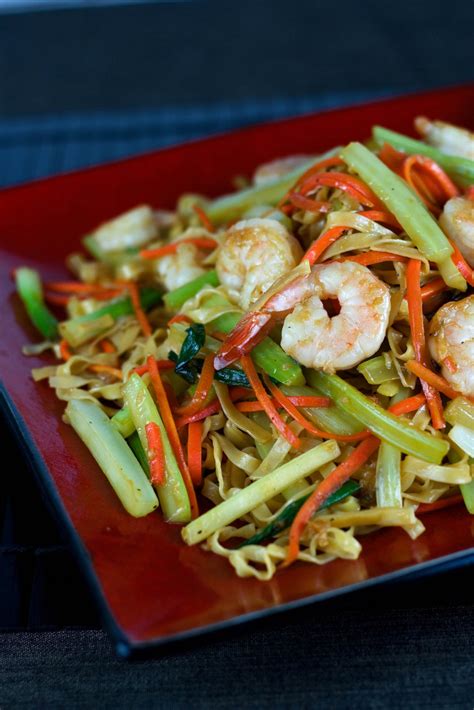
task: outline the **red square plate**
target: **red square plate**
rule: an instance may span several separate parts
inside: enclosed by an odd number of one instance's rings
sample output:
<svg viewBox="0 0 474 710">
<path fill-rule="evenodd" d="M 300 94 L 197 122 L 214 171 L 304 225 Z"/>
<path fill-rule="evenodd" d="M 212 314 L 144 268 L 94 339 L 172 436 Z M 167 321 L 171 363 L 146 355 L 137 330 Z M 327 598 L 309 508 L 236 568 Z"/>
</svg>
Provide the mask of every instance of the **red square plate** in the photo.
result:
<svg viewBox="0 0 474 710">
<path fill-rule="evenodd" d="M 45 383 L 35 385 L 30 376 L 30 368 L 44 363 L 44 359 L 21 357 L 20 349 L 23 343 L 36 339 L 13 289 L 10 273 L 20 263 L 38 268 L 47 280 L 65 276 L 64 257 L 79 246 L 79 238 L 98 223 L 145 201 L 160 207 L 171 207 L 182 192 L 191 191 L 214 195 L 230 190 L 233 175 L 250 173 L 258 163 L 290 153 L 323 151 L 333 145 L 367 137 L 374 122 L 411 134 L 413 117 L 419 113 L 474 127 L 474 86 L 411 96 L 264 125 L 0 192 L 1 298 L 1 331 L 0 364 L 3 381 L 2 399 L 10 419 L 68 535 L 82 567 L 94 591 L 119 653 L 124 654 L 311 602 L 405 574 L 438 569 L 442 564 L 465 563 L 473 556 L 474 522 L 461 505 L 426 516 L 427 532 L 414 542 L 402 531 L 390 529 L 365 537 L 363 553 L 358 561 L 339 560 L 322 567 L 298 564 L 277 574 L 270 582 L 238 578 L 226 560 L 182 543 L 178 527 L 164 524 L 159 513 L 137 520 L 125 514 L 110 486 L 72 429 L 61 422 L 63 405 Z"/>
</svg>

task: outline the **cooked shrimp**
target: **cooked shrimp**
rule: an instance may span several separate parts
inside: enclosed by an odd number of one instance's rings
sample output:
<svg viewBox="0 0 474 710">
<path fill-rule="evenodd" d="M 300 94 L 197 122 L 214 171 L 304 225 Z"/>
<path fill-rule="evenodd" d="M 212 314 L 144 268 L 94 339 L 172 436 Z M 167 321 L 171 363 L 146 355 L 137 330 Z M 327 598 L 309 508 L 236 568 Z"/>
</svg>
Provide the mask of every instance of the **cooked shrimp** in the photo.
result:
<svg viewBox="0 0 474 710">
<path fill-rule="evenodd" d="M 376 352 L 382 343 L 388 326 L 390 309 L 389 288 L 366 267 L 353 262 L 348 262 L 316 265 L 301 289 L 301 300 L 285 319 L 282 333 L 281 346 L 290 355 L 304 366 L 330 372 L 353 367 Z M 338 298 L 341 308 L 340 313 L 331 319 L 326 311 L 322 299 Z"/>
<path fill-rule="evenodd" d="M 253 176 L 253 183 L 256 185 L 263 185 L 292 171 L 308 163 L 313 160 L 313 157 L 309 155 L 294 155 L 283 158 L 280 158 L 264 164 L 258 167 Z"/>
<path fill-rule="evenodd" d="M 445 232 L 455 243 L 471 267 L 474 267 L 474 201 L 465 197 L 455 197 L 446 202 L 442 213 L 439 220 L 440 225 Z"/>
<path fill-rule="evenodd" d="M 442 368 L 442 373 L 445 378 L 456 390 L 467 396 L 474 397 L 474 294 L 459 301 L 449 302 L 440 308 L 432 319 L 430 326 L 428 343 L 431 354 L 434 359 Z"/>
<path fill-rule="evenodd" d="M 427 143 L 435 147 L 450 155 L 464 157 L 474 161 L 474 134 L 466 129 L 441 121 L 432 121 L 425 117 L 417 117 L 415 120 L 415 128 Z"/>
<path fill-rule="evenodd" d="M 297 240 L 275 219 L 254 218 L 237 222 L 228 230 L 225 241 L 218 254 L 216 265 L 218 277 L 231 299 L 239 304 L 245 310 L 269 288 L 277 278 L 290 271 L 301 259 L 303 252 Z"/>
<path fill-rule="evenodd" d="M 159 279 L 167 290 L 171 290 L 179 287 L 199 276 L 206 272 L 206 268 L 201 264 L 208 254 L 191 243 L 184 243 L 177 248 L 175 253 L 168 255 L 162 257 L 153 262 L 153 268 Z M 177 241 L 192 236 L 208 236 L 207 231 L 192 229 L 182 233 Z"/>
</svg>

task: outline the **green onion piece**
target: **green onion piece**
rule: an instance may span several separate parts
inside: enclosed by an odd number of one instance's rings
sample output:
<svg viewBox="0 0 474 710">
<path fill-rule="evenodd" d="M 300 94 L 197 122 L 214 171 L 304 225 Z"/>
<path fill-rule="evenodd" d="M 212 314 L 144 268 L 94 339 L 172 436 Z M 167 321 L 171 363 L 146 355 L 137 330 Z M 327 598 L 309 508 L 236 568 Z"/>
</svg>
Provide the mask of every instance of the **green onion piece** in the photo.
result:
<svg viewBox="0 0 474 710">
<path fill-rule="evenodd" d="M 179 310 L 184 303 L 202 290 L 205 286 L 217 287 L 219 283 L 218 277 L 216 271 L 212 270 L 205 273 L 180 287 L 168 292 L 168 293 L 163 296 L 163 300 L 167 308 L 175 311 Z"/>
<path fill-rule="evenodd" d="M 460 485 L 460 490 L 464 500 L 465 505 L 467 509 L 470 514 L 474 515 L 474 480 L 469 483 Z M 474 463 L 471 459 L 471 468 L 474 464 Z"/>
<path fill-rule="evenodd" d="M 357 368 L 358 372 L 363 375 L 363 376 L 369 384 L 378 385 L 390 381 L 398 379 L 398 375 L 394 366 L 387 366 L 387 359 L 382 355 L 381 355 L 362 362 Z"/>
<path fill-rule="evenodd" d="M 409 154 L 421 154 L 431 158 L 446 170 L 449 174 L 460 182 L 464 186 L 474 183 L 474 161 L 463 157 L 454 156 L 448 155 L 436 148 L 425 143 L 379 126 L 373 126 L 373 135 L 376 142 L 380 147 L 386 142 L 394 147 Z"/>
<path fill-rule="evenodd" d="M 210 220 L 216 225 L 238 219 L 244 212 L 255 206 L 262 205 L 275 206 L 293 186 L 298 179 L 313 165 L 320 160 L 337 155 L 341 147 L 337 147 L 317 158 L 313 158 L 296 169 L 272 181 L 262 185 L 254 186 L 245 189 L 216 199 L 208 204 L 206 208 L 206 213 Z"/>
<path fill-rule="evenodd" d="M 119 411 L 114 414 L 110 420 L 112 424 L 123 437 L 126 438 L 130 437 L 135 431 L 135 427 L 130 411 L 128 407 L 124 406 Z"/>
<path fill-rule="evenodd" d="M 307 372 L 308 382 L 322 391 L 325 395 L 330 397 L 339 408 L 348 412 L 381 439 L 401 449 L 404 453 L 413 455 L 431 463 L 440 464 L 449 449 L 449 443 L 443 439 L 439 439 L 412 426 L 404 418 L 396 417 L 368 398 L 347 382 L 338 376 L 312 370 Z"/>
<path fill-rule="evenodd" d="M 283 509 L 275 519 L 261 530 L 251 537 L 240 544 L 237 549 L 250 545 L 254 545 L 261 544 L 274 537 L 291 525 L 301 507 L 311 494 L 307 494 L 288 504 Z M 357 492 L 360 488 L 360 483 L 350 480 L 344 483 L 341 488 L 327 498 L 325 502 L 319 507 L 318 512 L 338 503 Z"/>
<path fill-rule="evenodd" d="M 460 396 L 449 402 L 444 412 L 447 422 L 453 426 L 459 424 L 469 427 L 474 430 L 474 404 L 464 397 Z"/>
<path fill-rule="evenodd" d="M 134 310 L 130 298 L 128 297 L 112 301 L 106 305 L 88 314 L 64 321 L 60 324 L 59 329 L 62 336 L 69 344 L 75 347 L 84 343 L 92 337 L 95 337 L 113 325 L 113 321 L 122 316 L 133 314 Z M 148 310 L 161 301 L 162 296 L 160 292 L 155 289 L 148 288 L 144 288 L 140 290 L 140 297 L 142 308 Z"/>
<path fill-rule="evenodd" d="M 341 151 L 341 157 L 353 170 L 361 176 L 397 219 L 420 251 L 426 258 L 439 264 L 449 258 L 452 252 L 452 247 L 441 229 L 415 194 L 404 181 L 389 169 L 379 158 L 360 143 L 351 143 Z M 450 281 L 446 281 L 450 287 L 458 287 Z"/>
<path fill-rule="evenodd" d="M 21 267 L 15 270 L 15 279 L 17 291 L 25 307 L 30 319 L 38 331 L 48 340 L 54 340 L 57 336 L 57 330 L 58 322 L 54 315 L 50 312 L 44 302 L 41 281 L 38 272 L 27 267 Z"/>
<path fill-rule="evenodd" d="M 376 471 L 376 501 L 378 507 L 402 507 L 401 478 L 400 474 L 401 454 L 400 449 L 386 442 L 382 441 L 379 448 Z"/>
<path fill-rule="evenodd" d="M 188 522 L 191 518 L 191 513 L 188 495 L 175 457 L 170 444 L 167 433 L 157 408 L 146 386 L 140 377 L 134 372 L 124 386 L 123 390 L 125 403 L 129 410 L 143 447 L 149 457 L 148 443 L 145 428 L 147 423 L 154 422 L 158 425 L 162 438 L 165 457 L 166 469 L 165 481 L 163 485 L 157 485 L 156 488 L 165 519 L 170 522 L 183 523 Z"/>
<path fill-rule="evenodd" d="M 66 410 L 66 414 L 73 428 L 87 447 L 106 476 L 127 512 L 136 517 L 146 516 L 158 507 L 158 500 L 149 481 L 128 445 L 112 425 L 108 417 L 98 405 L 86 400 L 69 400 Z"/>
<path fill-rule="evenodd" d="M 280 493 L 289 486 L 304 477 L 314 472 L 327 463 L 335 459 L 340 453 L 339 447 L 335 441 L 326 441 L 284 464 L 238 492 L 188 524 L 181 532 L 184 541 L 189 545 L 193 545 L 207 538 L 219 529 L 231 523 Z"/>
</svg>

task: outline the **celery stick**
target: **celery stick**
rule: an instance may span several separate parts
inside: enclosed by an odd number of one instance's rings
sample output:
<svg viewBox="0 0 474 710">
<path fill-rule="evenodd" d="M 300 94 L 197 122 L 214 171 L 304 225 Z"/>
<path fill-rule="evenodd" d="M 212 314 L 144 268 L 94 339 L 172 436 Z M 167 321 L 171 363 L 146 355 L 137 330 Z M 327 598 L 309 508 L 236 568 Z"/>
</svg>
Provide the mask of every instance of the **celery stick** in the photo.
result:
<svg viewBox="0 0 474 710">
<path fill-rule="evenodd" d="M 332 403 L 329 407 L 311 408 L 302 408 L 303 414 L 319 428 L 326 431 L 340 435 L 350 435 L 358 433 L 364 429 L 364 426 L 347 412 L 341 410 Z M 284 386 L 280 389 L 288 396 L 322 396 L 322 393 L 316 389 L 307 386 L 301 387 Z"/>
<path fill-rule="evenodd" d="M 400 474 L 401 453 L 398 448 L 386 442 L 382 441 L 379 448 L 376 471 L 376 498 L 377 506 L 382 507 L 402 507 L 401 479 Z"/>
<path fill-rule="evenodd" d="M 307 377 L 310 385 L 317 387 L 327 396 L 331 397 L 336 406 L 349 413 L 356 418 L 382 440 L 392 444 L 406 454 L 411 454 L 428 462 L 440 464 L 449 449 L 449 443 L 442 439 L 437 438 L 412 426 L 404 419 L 393 415 L 365 396 L 354 387 L 337 376 L 311 370 L 307 370 Z"/>
<path fill-rule="evenodd" d="M 462 424 L 455 424 L 449 432 L 448 437 L 463 451 L 471 457 L 474 457 L 474 430 L 470 427 L 465 426 Z"/>
<path fill-rule="evenodd" d="M 460 489 L 467 509 L 470 514 L 474 515 L 474 480 L 469 483 L 460 485 Z M 474 464 L 473 459 L 471 461 L 471 468 Z"/>
<path fill-rule="evenodd" d="M 163 300 L 166 306 L 171 310 L 179 310 L 184 303 L 198 293 L 206 286 L 210 286 L 215 287 L 219 285 L 219 281 L 216 271 L 212 270 L 205 273 L 180 287 L 169 292 L 163 296 Z"/>
<path fill-rule="evenodd" d="M 44 302 L 41 281 L 38 272 L 27 267 L 20 267 L 15 270 L 15 280 L 18 293 L 27 311 L 29 318 L 40 333 L 49 340 L 54 340 L 57 336 L 57 330 L 58 322 L 54 315 L 50 312 Z"/>
<path fill-rule="evenodd" d="M 313 165 L 320 160 L 337 155 L 340 150 L 339 146 L 322 155 L 312 159 L 298 168 L 285 174 L 269 183 L 257 186 L 252 186 L 238 192 L 223 196 L 209 203 L 206 208 L 206 212 L 210 220 L 216 225 L 222 223 L 238 219 L 243 213 L 254 206 L 263 205 L 274 206 L 292 187 L 299 178 Z"/>
<path fill-rule="evenodd" d="M 142 445 L 138 432 L 134 431 L 127 439 L 127 442 L 148 478 L 150 477 L 150 470 L 147 455 Z"/>
<path fill-rule="evenodd" d="M 445 410 L 445 417 L 449 424 L 453 425 L 460 424 L 470 428 L 474 431 L 474 403 L 470 402 L 467 398 L 460 396 L 449 402 Z"/>
<path fill-rule="evenodd" d="M 394 173 L 375 155 L 360 143 L 351 143 L 341 151 L 341 156 L 344 160 L 354 171 L 360 175 L 398 220 L 415 245 L 425 257 L 439 264 L 451 256 L 452 248 L 441 229 L 415 194 L 402 179 Z M 451 286 L 457 288 L 451 277 L 447 283 Z M 455 283 L 460 283 L 458 277 Z"/>
<path fill-rule="evenodd" d="M 231 523 L 280 493 L 290 485 L 319 469 L 323 465 L 335 459 L 341 451 L 335 441 L 326 441 L 284 464 L 238 492 L 188 524 L 181 532 L 184 541 L 189 545 L 195 544 L 207 538 L 218 529 Z"/>
<path fill-rule="evenodd" d="M 62 336 L 71 345 L 75 347 L 98 335 L 113 325 L 113 321 L 122 316 L 134 313 L 133 306 L 129 297 L 112 301 L 106 305 L 90 313 L 64 321 L 60 324 L 59 328 Z M 142 307 L 147 310 L 161 301 L 161 293 L 155 289 L 147 288 L 140 289 L 140 298 Z"/>
<path fill-rule="evenodd" d="M 124 400 L 130 412 L 144 450 L 148 453 L 148 443 L 145 430 L 146 423 L 155 422 L 160 430 L 165 455 L 166 471 L 165 481 L 163 485 L 157 485 L 156 488 L 165 519 L 170 522 L 183 523 L 188 522 L 191 518 L 191 513 L 188 495 L 175 457 L 170 444 L 167 433 L 157 408 L 146 386 L 140 377 L 134 372 L 124 386 Z"/>
<path fill-rule="evenodd" d="M 433 159 L 451 175 L 461 181 L 463 186 L 474 183 L 474 161 L 463 157 L 449 155 L 432 146 L 418 140 L 413 139 L 406 136 L 379 126 L 373 126 L 373 135 L 376 142 L 380 147 L 384 143 L 388 143 L 394 147 L 409 154 L 421 154 Z"/>
<path fill-rule="evenodd" d="M 114 414 L 110 420 L 112 424 L 123 437 L 126 438 L 130 437 L 135 431 L 135 425 L 131 416 L 130 409 L 125 406 Z"/>
<path fill-rule="evenodd" d="M 378 385 L 389 381 L 398 379 L 398 375 L 394 366 L 387 366 L 387 359 L 382 355 L 381 355 L 362 362 L 357 368 L 358 372 L 363 375 L 363 376 L 369 384 Z"/>
<path fill-rule="evenodd" d="M 106 476 L 126 510 L 134 517 L 141 517 L 147 515 L 158 507 L 158 500 L 149 481 L 128 445 L 112 425 L 107 416 L 99 406 L 89 401 L 83 400 L 70 400 L 66 409 L 66 414 L 72 426 L 89 450 Z"/>
<path fill-rule="evenodd" d="M 467 287 L 466 281 L 457 268 L 450 256 L 437 264 L 440 275 L 442 277 L 446 284 L 461 291 L 465 291 Z"/>
</svg>

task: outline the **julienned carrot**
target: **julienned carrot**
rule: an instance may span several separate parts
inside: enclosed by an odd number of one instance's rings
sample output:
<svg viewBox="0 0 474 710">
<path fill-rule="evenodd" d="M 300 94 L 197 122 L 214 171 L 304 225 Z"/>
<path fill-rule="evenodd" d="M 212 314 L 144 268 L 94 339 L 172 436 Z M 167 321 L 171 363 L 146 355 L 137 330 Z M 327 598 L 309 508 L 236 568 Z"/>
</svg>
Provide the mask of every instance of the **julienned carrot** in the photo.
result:
<svg viewBox="0 0 474 710">
<path fill-rule="evenodd" d="M 49 282 L 44 285 L 46 289 L 57 292 L 75 294 L 100 292 L 107 291 L 115 291 L 116 289 L 112 286 L 106 286 L 98 284 L 91 284 L 80 282 Z"/>
<path fill-rule="evenodd" d="M 214 250 L 218 245 L 217 241 L 211 238 L 199 237 L 193 238 L 185 238 L 159 248 L 150 250 L 145 249 L 140 251 L 140 256 L 145 259 L 155 259 L 175 253 L 179 246 L 183 244 L 194 244 L 197 248 Z"/>
<path fill-rule="evenodd" d="M 445 379 L 421 363 L 414 360 L 408 360 L 406 364 L 407 369 L 418 377 L 423 381 L 429 383 L 432 387 L 441 392 L 449 398 L 454 399 L 460 396 L 460 392 L 453 389 Z"/>
<path fill-rule="evenodd" d="M 61 358 L 65 361 L 69 360 L 72 355 L 68 344 L 66 340 L 62 339 L 59 344 L 59 349 Z"/>
<path fill-rule="evenodd" d="M 279 209 L 283 209 L 285 204 L 288 200 L 291 193 L 295 191 L 295 189 L 302 185 L 306 180 L 314 174 L 335 166 L 343 165 L 342 159 L 336 156 L 333 156 L 317 162 L 306 171 L 296 182 L 292 187 L 283 197 L 278 204 Z"/>
<path fill-rule="evenodd" d="M 384 143 L 379 152 L 379 157 L 382 162 L 394 172 L 401 176 L 403 163 L 407 156 L 407 154 L 396 149 L 388 143 Z"/>
<path fill-rule="evenodd" d="M 442 277 L 436 277 L 424 285 L 421 289 L 421 296 L 423 303 L 428 300 L 433 296 L 438 294 L 448 289 L 449 288 Z"/>
<path fill-rule="evenodd" d="M 140 325 L 143 334 L 147 337 L 151 336 L 152 330 L 149 322 L 143 310 L 141 305 L 139 292 L 138 288 L 136 284 L 132 282 L 127 282 L 126 286 L 129 292 L 131 301 L 135 312 L 136 317 Z"/>
<path fill-rule="evenodd" d="M 426 398 L 424 394 L 420 392 L 420 394 L 409 397 L 389 407 L 388 409 L 391 413 L 396 415 L 400 415 L 416 411 L 422 406 L 426 403 Z"/>
<path fill-rule="evenodd" d="M 159 410 L 182 476 L 188 495 L 193 519 L 199 515 L 198 505 L 195 492 L 189 471 L 185 459 L 182 447 L 166 393 L 164 388 L 156 361 L 152 356 L 148 356 L 147 361 L 148 369 L 155 394 Z"/>
<path fill-rule="evenodd" d="M 474 271 L 469 265 L 458 248 L 456 244 L 452 241 L 450 241 L 453 251 L 451 258 L 452 261 L 460 273 L 470 285 L 474 287 Z"/>
<path fill-rule="evenodd" d="M 191 318 L 183 314 L 178 314 L 174 316 L 167 322 L 168 327 L 169 326 L 175 323 L 184 323 L 191 324 L 192 322 Z"/>
<path fill-rule="evenodd" d="M 347 228 L 342 226 L 338 226 L 330 229 L 324 233 L 309 247 L 302 260 L 308 260 L 311 266 L 313 265 L 330 245 L 336 241 Z"/>
<path fill-rule="evenodd" d="M 288 549 L 284 565 L 288 566 L 298 557 L 300 539 L 303 532 L 312 515 L 316 512 L 329 496 L 342 486 L 370 457 L 377 449 L 380 443 L 378 438 L 371 436 L 360 443 L 351 453 L 348 458 L 336 467 L 316 488 L 298 512 L 290 528 Z"/>
<path fill-rule="evenodd" d="M 289 202 L 296 208 L 308 211 L 316 214 L 328 212 L 331 206 L 331 203 L 327 201 L 320 201 L 309 198 L 297 192 L 291 192 L 288 197 Z"/>
<path fill-rule="evenodd" d="M 405 263 L 409 260 L 407 257 L 402 256 L 387 252 L 377 251 L 370 251 L 355 255 L 348 255 L 336 258 L 336 261 L 340 262 L 343 261 L 351 261 L 367 266 L 386 262 L 395 261 Z"/>
<path fill-rule="evenodd" d="M 406 295 L 412 343 L 415 351 L 415 357 L 417 362 L 425 366 L 428 362 L 427 357 L 423 315 L 420 282 L 421 265 L 420 260 L 410 259 L 407 267 L 406 276 L 407 290 Z M 436 429 L 444 428 L 445 424 L 441 400 L 438 392 L 430 383 L 425 380 L 420 378 L 422 388 L 426 398 L 432 421 L 433 427 Z"/>
<path fill-rule="evenodd" d="M 44 295 L 44 300 L 48 303 L 53 305 L 65 307 L 68 303 L 70 299 L 71 295 L 66 295 L 46 292 Z"/>
<path fill-rule="evenodd" d="M 109 374 L 117 379 L 122 380 L 123 378 L 123 374 L 121 370 L 117 368 L 111 366 L 98 364 L 90 364 L 87 369 L 99 373 Z"/>
<path fill-rule="evenodd" d="M 204 210 L 198 205 L 194 203 L 193 208 L 194 212 L 196 213 L 205 229 L 210 232 L 214 232 L 215 229 L 213 224 Z"/>
<path fill-rule="evenodd" d="M 115 353 L 116 349 L 113 343 L 108 339 L 104 338 L 99 343 L 99 345 L 103 352 L 108 353 Z"/>
<path fill-rule="evenodd" d="M 245 355 L 241 357 L 241 365 L 254 391 L 257 398 L 263 406 L 266 413 L 270 420 L 282 436 L 296 449 L 300 448 L 301 444 L 301 440 L 297 437 L 286 423 L 282 420 L 275 407 L 272 403 L 261 382 L 250 356 Z"/>
<path fill-rule="evenodd" d="M 196 422 L 191 422 L 188 427 L 188 436 L 187 447 L 188 465 L 189 471 L 193 482 L 195 486 L 200 485 L 202 481 L 202 448 L 201 444 L 203 428 L 203 421 L 198 421 Z"/>
<path fill-rule="evenodd" d="M 165 481 L 166 470 L 164 449 L 160 430 L 158 426 L 155 422 L 148 422 L 145 426 L 145 430 L 148 444 L 149 454 L 150 476 L 151 483 L 154 485 L 163 485 Z"/>
<path fill-rule="evenodd" d="M 307 431 L 322 439 L 331 439 L 348 442 L 355 441 L 359 441 L 368 437 L 370 433 L 366 431 L 351 435 L 339 435 L 318 429 L 302 415 L 286 395 L 273 383 L 267 378 L 265 378 L 265 383 L 279 405 L 297 422 Z"/>
<path fill-rule="evenodd" d="M 426 175 L 431 179 L 430 188 L 436 186 L 442 199 L 445 201 L 460 194 L 459 190 L 443 169 L 435 161 L 428 157 L 423 155 L 410 155 L 405 160 L 405 165 L 410 165 L 412 169 L 416 166 Z"/>
<path fill-rule="evenodd" d="M 346 192 L 361 204 L 368 207 L 384 210 L 384 205 L 368 186 L 361 180 L 355 176 L 337 172 L 330 172 L 326 173 L 318 173 L 308 178 L 301 186 L 300 193 L 306 195 L 320 187 L 325 186 L 339 189 Z"/>
<path fill-rule="evenodd" d="M 432 503 L 422 504 L 419 505 L 416 511 L 417 514 L 424 514 L 436 511 L 445 508 L 460 504 L 464 501 L 463 496 L 461 495 L 457 495 L 446 498 L 440 499 Z"/>
<path fill-rule="evenodd" d="M 208 396 L 212 386 L 214 375 L 214 354 L 210 354 L 205 357 L 202 369 L 195 392 L 190 403 L 187 405 L 178 409 L 176 412 L 182 416 L 191 416 L 195 414 L 202 408 Z"/>
<path fill-rule="evenodd" d="M 170 370 L 175 368 L 175 363 L 170 360 L 156 360 L 157 367 L 161 370 L 166 370 L 170 369 Z M 130 371 L 130 375 L 135 373 L 141 376 L 148 371 L 148 366 L 146 363 L 137 367 Z"/>
<path fill-rule="evenodd" d="M 376 222 L 380 222 L 393 228 L 394 229 L 401 229 L 401 226 L 393 215 L 385 211 L 379 210 L 366 210 L 358 212 L 360 215 L 372 220 Z"/>
</svg>

